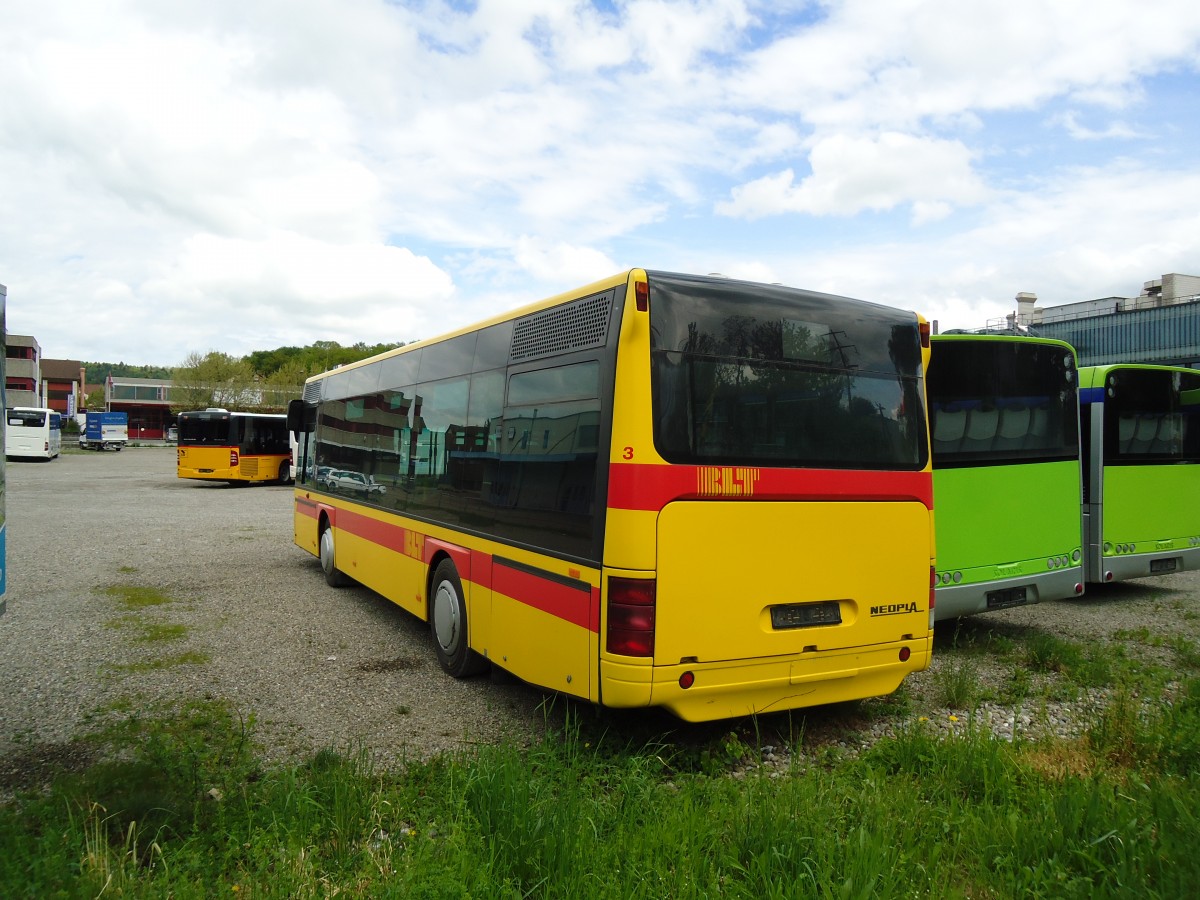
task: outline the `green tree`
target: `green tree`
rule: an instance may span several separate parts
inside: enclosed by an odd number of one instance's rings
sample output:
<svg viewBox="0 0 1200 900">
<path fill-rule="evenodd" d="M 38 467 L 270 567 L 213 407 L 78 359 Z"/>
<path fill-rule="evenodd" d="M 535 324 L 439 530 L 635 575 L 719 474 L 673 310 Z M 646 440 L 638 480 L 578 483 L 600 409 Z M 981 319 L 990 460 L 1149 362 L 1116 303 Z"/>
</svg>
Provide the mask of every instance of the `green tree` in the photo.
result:
<svg viewBox="0 0 1200 900">
<path fill-rule="evenodd" d="M 261 408 L 262 404 L 254 372 L 247 360 L 216 351 L 211 351 L 204 355 L 194 352 L 188 354 L 182 365 L 175 368 L 172 374 L 172 410 L 175 412 L 215 407 L 242 411 Z"/>
</svg>

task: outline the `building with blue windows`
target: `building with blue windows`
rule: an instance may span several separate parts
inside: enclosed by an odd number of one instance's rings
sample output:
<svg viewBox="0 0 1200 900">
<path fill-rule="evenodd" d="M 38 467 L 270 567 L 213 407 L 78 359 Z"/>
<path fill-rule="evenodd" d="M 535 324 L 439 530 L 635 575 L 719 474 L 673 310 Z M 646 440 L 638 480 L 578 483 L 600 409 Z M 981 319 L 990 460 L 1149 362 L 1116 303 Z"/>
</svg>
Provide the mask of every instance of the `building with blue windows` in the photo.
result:
<svg viewBox="0 0 1200 900">
<path fill-rule="evenodd" d="M 1037 306 L 1035 293 L 1017 294 L 1017 309 L 1002 319 L 988 322 L 989 330 L 1013 330 L 1066 341 L 1076 349 L 1080 366 L 1103 365 L 1121 363 L 1146 363 L 1200 368 L 1200 276 L 1169 274 L 1144 283 L 1142 293 L 1135 297 L 1110 297 L 1043 308 Z"/>
</svg>

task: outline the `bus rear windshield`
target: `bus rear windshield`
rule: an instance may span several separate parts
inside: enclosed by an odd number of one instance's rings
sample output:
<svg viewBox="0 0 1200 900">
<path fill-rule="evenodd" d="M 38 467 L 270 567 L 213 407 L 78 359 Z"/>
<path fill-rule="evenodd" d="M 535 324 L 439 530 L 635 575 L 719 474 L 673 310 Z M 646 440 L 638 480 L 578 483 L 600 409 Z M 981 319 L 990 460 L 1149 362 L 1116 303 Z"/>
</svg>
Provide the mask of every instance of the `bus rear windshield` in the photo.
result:
<svg viewBox="0 0 1200 900">
<path fill-rule="evenodd" d="M 924 467 L 927 457 L 920 336 L 916 315 L 869 303 L 781 287 L 649 273 L 652 340 L 652 390 L 655 442 L 660 455 L 671 463 L 914 470 Z"/>
<path fill-rule="evenodd" d="M 180 415 L 178 440 L 180 446 L 235 446 L 244 455 L 260 454 L 277 455 L 291 453 L 285 418 L 281 416 L 232 416 L 227 413 L 197 416 Z"/>
<path fill-rule="evenodd" d="M 1200 373 L 1131 368 L 1113 370 L 1108 373 L 1105 384 L 1104 451 L 1106 464 L 1200 462 Z"/>
<path fill-rule="evenodd" d="M 1077 374 L 1072 353 L 1062 346 L 1015 340 L 937 340 L 934 345 L 927 381 L 934 467 L 943 468 L 1078 459 Z"/>
<path fill-rule="evenodd" d="M 31 427 L 40 428 L 45 427 L 47 413 L 40 411 L 16 410 L 9 410 L 7 417 L 7 424 L 10 426 L 21 427 Z"/>
<path fill-rule="evenodd" d="M 215 446 L 227 446 L 238 443 L 231 433 L 230 418 L 227 414 L 216 416 L 180 416 L 178 441 L 180 445 Z"/>
</svg>

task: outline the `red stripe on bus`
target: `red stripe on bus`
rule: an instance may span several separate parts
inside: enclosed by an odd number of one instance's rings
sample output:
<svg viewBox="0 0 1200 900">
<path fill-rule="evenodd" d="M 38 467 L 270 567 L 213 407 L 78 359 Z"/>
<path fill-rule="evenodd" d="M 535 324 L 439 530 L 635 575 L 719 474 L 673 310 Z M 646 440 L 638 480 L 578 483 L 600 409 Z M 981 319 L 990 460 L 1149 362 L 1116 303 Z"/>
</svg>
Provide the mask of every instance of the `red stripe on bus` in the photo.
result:
<svg viewBox="0 0 1200 900">
<path fill-rule="evenodd" d="M 381 521 L 345 508 L 339 508 L 336 517 L 336 527 L 381 546 L 399 553 L 405 553 L 406 543 L 405 544 L 406 529 L 402 526 Z"/>
<path fill-rule="evenodd" d="M 607 505 L 613 508 L 650 511 L 659 510 L 673 500 L 714 499 L 736 499 L 812 501 L 918 501 L 933 509 L 932 473 L 859 470 L 787 469 L 734 466 L 699 466 L 611 463 Z"/>
<path fill-rule="evenodd" d="M 493 562 L 492 571 L 492 590 L 560 619 L 595 632 L 599 632 L 597 591 L 593 589 L 587 592 Z M 591 614 L 594 607 L 597 614 Z"/>
<path fill-rule="evenodd" d="M 592 585 L 589 591 L 584 591 L 494 562 L 491 555 L 485 552 L 471 551 L 471 567 L 470 580 L 481 587 L 501 593 L 523 604 L 594 632 L 599 633 L 599 589 Z M 419 545 L 446 543 L 426 539 L 424 534 L 372 518 L 343 507 L 332 507 L 337 528 L 403 555 L 410 544 L 406 540 L 409 533 L 419 538 Z M 317 503 L 298 498 L 296 503 L 301 512 L 314 518 L 320 516 Z"/>
</svg>

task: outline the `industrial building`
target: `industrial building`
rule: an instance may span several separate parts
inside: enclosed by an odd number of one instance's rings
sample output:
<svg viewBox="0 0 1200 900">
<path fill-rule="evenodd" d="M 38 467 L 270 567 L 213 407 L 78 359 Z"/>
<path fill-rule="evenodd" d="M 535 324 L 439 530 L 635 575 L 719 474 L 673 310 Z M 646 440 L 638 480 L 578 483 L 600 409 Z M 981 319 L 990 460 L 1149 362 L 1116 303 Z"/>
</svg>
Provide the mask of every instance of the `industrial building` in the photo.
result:
<svg viewBox="0 0 1200 900">
<path fill-rule="evenodd" d="M 988 330 L 1015 330 L 1066 341 L 1076 349 L 1081 366 L 1127 363 L 1147 363 L 1200 368 L 1200 276 L 1167 273 L 1160 278 L 1145 282 L 1141 293 L 1134 297 L 1110 297 L 1043 308 L 1038 306 L 1036 293 L 1020 293 L 1016 295 L 1017 308 L 1004 318 L 988 321 Z"/>
</svg>

